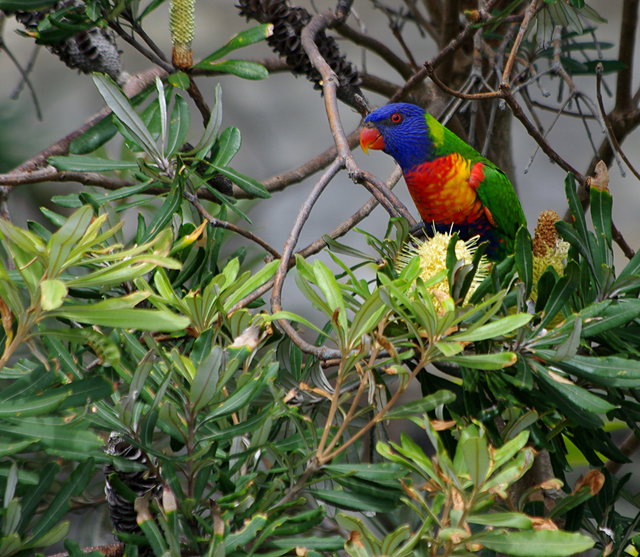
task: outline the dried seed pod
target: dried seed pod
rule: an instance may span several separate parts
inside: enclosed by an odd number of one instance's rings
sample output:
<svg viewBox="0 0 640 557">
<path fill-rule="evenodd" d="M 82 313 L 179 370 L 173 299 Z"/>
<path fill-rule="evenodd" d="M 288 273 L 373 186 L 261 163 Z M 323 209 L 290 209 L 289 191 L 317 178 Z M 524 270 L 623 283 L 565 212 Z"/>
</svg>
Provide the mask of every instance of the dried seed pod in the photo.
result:
<svg viewBox="0 0 640 557">
<path fill-rule="evenodd" d="M 116 469 L 112 464 L 108 464 L 104 467 L 105 481 L 105 493 L 110 512 L 111 520 L 115 531 L 122 533 L 141 533 L 140 529 L 137 523 L 137 513 L 134 502 L 129 500 L 119 492 L 114 485 L 114 475 L 139 498 L 144 496 L 158 498 L 162 495 L 162 482 L 149 467 L 149 460 L 146 454 L 126 441 L 121 435 L 113 432 L 109 438 L 105 452 L 109 455 L 117 456 L 144 465 L 146 469 L 132 472 L 124 472 Z M 141 547 L 138 555 L 153 555 L 152 551 L 147 553 L 148 548 Z"/>
<path fill-rule="evenodd" d="M 106 73 L 117 81 L 123 70 L 114 32 L 98 26 L 83 30 L 66 39 L 56 43 L 46 45 L 48 49 L 60 58 L 69 67 L 85 73 L 98 72 Z M 38 25 L 48 14 L 63 10 L 85 12 L 85 3 L 80 0 L 61 0 L 48 9 L 39 11 L 29 11 L 19 10 L 12 13 L 21 24 L 30 32 L 36 32 Z"/>
<path fill-rule="evenodd" d="M 322 89 L 322 77 L 312 64 L 302 46 L 300 37 L 303 29 L 311 20 L 311 14 L 305 9 L 298 7 L 289 7 L 284 0 L 240 0 L 237 5 L 241 15 L 259 22 L 273 24 L 273 34 L 266 40 L 274 51 L 281 55 L 292 68 L 294 73 L 304 75 L 313 82 L 315 89 Z M 346 103 L 359 109 L 363 104 L 363 96 L 359 87 L 360 79 L 356 68 L 341 54 L 334 38 L 327 36 L 323 31 L 316 36 L 316 43 L 321 54 L 339 78 L 338 97 Z"/>
</svg>

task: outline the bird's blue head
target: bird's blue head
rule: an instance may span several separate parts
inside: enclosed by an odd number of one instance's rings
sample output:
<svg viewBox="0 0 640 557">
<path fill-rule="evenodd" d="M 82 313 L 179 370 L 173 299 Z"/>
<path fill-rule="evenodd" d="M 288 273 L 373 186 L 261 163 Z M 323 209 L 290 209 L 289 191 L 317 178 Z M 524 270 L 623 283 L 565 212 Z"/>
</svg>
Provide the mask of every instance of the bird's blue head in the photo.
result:
<svg viewBox="0 0 640 557">
<path fill-rule="evenodd" d="M 433 144 L 425 118 L 425 110 L 417 105 L 406 103 L 392 103 L 383 106 L 373 111 L 364 119 L 363 128 L 360 135 L 360 142 L 362 149 L 366 152 L 370 149 L 380 149 L 393 157 L 404 170 L 409 170 L 415 166 L 431 159 L 433 152 Z"/>
</svg>

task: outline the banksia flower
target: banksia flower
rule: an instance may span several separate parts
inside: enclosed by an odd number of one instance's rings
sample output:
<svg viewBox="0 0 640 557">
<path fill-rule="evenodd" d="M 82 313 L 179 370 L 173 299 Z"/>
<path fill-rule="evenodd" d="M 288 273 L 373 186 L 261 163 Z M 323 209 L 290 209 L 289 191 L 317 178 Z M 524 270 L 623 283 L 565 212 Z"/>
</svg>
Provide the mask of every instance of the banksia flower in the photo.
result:
<svg viewBox="0 0 640 557">
<path fill-rule="evenodd" d="M 446 261 L 448 248 L 453 235 L 449 233 L 435 232 L 433 236 L 423 241 L 414 239 L 413 243 L 407 245 L 400 256 L 400 264 L 404 265 L 415 256 L 419 257 L 420 278 L 428 284 L 440 272 L 447 269 Z M 467 241 L 458 240 L 455 247 L 456 257 L 467 265 L 472 263 L 479 237 L 474 237 Z M 450 293 L 448 280 L 446 276 L 436 284 L 432 284 L 427 288 L 433 295 L 436 301 L 436 307 L 440 306 L 445 298 L 450 297 Z M 490 265 L 489 261 L 483 256 L 481 260 L 471 286 L 466 296 L 466 300 L 474 293 L 477 287 L 487 275 Z"/>
<path fill-rule="evenodd" d="M 191 66 L 193 62 L 191 46 L 194 37 L 195 21 L 195 0 L 171 0 L 170 5 L 170 30 L 173 47 L 172 60 L 175 67 L 183 69 Z"/>
<path fill-rule="evenodd" d="M 555 227 L 555 223 L 561 219 L 558 213 L 552 210 L 545 210 L 539 216 L 533 237 L 533 282 L 535 286 L 547 267 L 552 267 L 559 276 L 564 273 L 565 264 L 569 248 L 569 244 L 560 238 Z M 531 295 L 535 298 L 538 293 L 535 288 Z"/>
<path fill-rule="evenodd" d="M 60 58 L 69 68 L 76 69 L 84 73 L 99 72 L 106 73 L 115 80 L 119 80 L 123 70 L 119 52 L 117 48 L 114 32 L 109 29 L 96 26 L 79 32 L 68 38 L 56 43 L 46 45 L 49 50 Z M 80 0 L 61 0 L 48 9 L 39 11 L 31 11 L 19 10 L 11 12 L 26 29 L 27 33 L 39 40 L 38 27 L 39 23 L 50 13 L 61 12 L 69 15 L 75 12 L 83 14 L 86 8 L 85 3 Z"/>
<path fill-rule="evenodd" d="M 117 456 L 144 465 L 147 469 L 131 472 L 125 472 L 118 470 L 111 464 L 107 464 L 104 469 L 105 479 L 105 493 L 110 512 L 111 520 L 115 531 L 121 533 L 141 533 L 137 522 L 138 514 L 134 501 L 131 501 L 119 492 L 115 484 L 118 480 L 128 489 L 135 493 L 138 499 L 149 497 L 160 498 L 163 492 L 161 481 L 149 468 L 149 459 L 142 451 L 129 443 L 115 432 L 110 435 L 105 451 L 108 455 Z M 139 555 L 153 555 L 149 548 L 140 547 Z"/>
<path fill-rule="evenodd" d="M 315 89 L 322 89 L 321 76 L 310 61 L 301 43 L 301 33 L 303 29 L 311 20 L 311 14 L 303 8 L 297 7 L 289 7 L 284 0 L 240 0 L 237 5 L 242 15 L 262 23 L 273 23 L 273 34 L 266 40 L 272 49 L 285 58 L 287 63 L 292 67 L 294 73 L 304 75 L 313 82 Z M 357 70 L 353 66 L 340 52 L 334 38 L 327 36 L 323 31 L 316 36 L 316 43 L 322 56 L 330 66 L 339 79 L 338 96 L 344 102 L 357 108 L 363 107 L 363 95 L 359 88 L 360 80 Z"/>
</svg>

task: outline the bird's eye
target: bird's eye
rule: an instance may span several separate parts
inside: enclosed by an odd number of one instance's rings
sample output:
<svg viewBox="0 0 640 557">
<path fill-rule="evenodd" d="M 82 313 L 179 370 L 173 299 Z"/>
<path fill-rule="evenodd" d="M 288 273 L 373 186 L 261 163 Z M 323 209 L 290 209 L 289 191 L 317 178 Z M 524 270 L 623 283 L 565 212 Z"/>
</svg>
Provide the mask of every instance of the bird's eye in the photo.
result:
<svg viewBox="0 0 640 557">
<path fill-rule="evenodd" d="M 401 114 L 399 113 L 393 113 L 390 118 L 391 122 L 395 123 L 399 123 L 401 122 L 403 118 Z"/>
</svg>

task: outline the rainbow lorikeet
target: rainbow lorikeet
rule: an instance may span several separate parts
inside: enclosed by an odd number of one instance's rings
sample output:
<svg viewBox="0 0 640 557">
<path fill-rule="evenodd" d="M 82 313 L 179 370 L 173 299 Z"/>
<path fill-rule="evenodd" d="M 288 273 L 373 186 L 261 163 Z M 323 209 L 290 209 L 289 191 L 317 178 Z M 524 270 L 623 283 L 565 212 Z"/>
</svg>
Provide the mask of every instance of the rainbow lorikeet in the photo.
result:
<svg viewBox="0 0 640 557">
<path fill-rule="evenodd" d="M 437 121 L 433 116 L 417 105 L 406 103 L 392 103 L 374 110 L 365 118 L 359 144 L 366 153 L 370 149 L 379 149 L 392 156 L 401 167 L 412 198 L 429 233 L 432 222 L 435 230 L 441 232 L 457 231 L 461 239 L 467 240 L 476 235 L 488 242 L 487 255 L 490 259 L 501 260 L 514 249 L 514 239 L 520 226 L 526 226 L 524 214 L 517 196 L 508 178 L 498 167 Z"/>
</svg>

